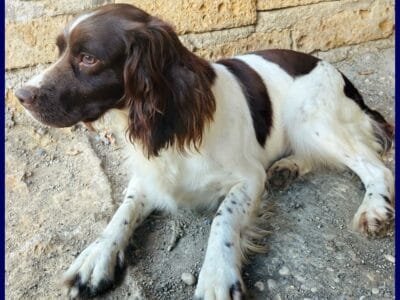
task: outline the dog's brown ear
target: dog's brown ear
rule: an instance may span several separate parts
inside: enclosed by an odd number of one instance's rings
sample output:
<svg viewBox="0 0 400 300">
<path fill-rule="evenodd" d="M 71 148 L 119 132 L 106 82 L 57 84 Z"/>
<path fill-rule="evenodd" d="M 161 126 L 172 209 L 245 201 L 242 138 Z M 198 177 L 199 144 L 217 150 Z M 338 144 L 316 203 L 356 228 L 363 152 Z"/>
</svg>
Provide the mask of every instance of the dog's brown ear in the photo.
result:
<svg viewBox="0 0 400 300">
<path fill-rule="evenodd" d="M 176 144 L 179 150 L 183 150 L 184 146 L 193 142 L 195 146 L 201 141 L 203 126 L 206 120 L 210 119 L 215 109 L 215 103 L 210 87 L 215 75 L 208 63 L 188 51 L 180 42 L 177 35 L 169 25 L 153 17 L 149 22 L 137 28 L 130 33 L 128 52 L 124 70 L 125 92 L 125 98 L 129 106 L 129 119 L 128 134 L 131 141 L 141 143 L 148 156 L 157 156 L 161 149 Z"/>
</svg>

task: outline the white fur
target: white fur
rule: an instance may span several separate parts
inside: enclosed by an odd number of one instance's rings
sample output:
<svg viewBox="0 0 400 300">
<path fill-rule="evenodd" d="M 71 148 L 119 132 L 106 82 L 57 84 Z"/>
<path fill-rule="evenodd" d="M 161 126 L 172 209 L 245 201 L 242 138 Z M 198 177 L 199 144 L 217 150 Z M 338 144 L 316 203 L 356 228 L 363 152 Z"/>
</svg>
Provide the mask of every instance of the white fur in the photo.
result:
<svg viewBox="0 0 400 300">
<path fill-rule="evenodd" d="M 363 214 L 371 221 L 375 218 L 385 222 L 387 205 L 380 195 L 393 196 L 393 176 L 376 155 L 377 146 L 373 135 L 371 121 L 354 102 L 346 97 L 343 92 L 344 82 L 339 72 L 328 63 L 322 61 L 308 74 L 294 79 L 278 66 L 256 55 L 243 55 L 238 58 L 253 68 L 261 77 L 267 87 L 273 108 L 273 126 L 264 148 L 257 142 L 251 116 L 246 99 L 236 78 L 222 65 L 212 64 L 217 76 L 212 88 L 216 101 L 216 109 L 213 122 L 205 128 L 203 139 L 199 152 L 189 148 L 186 154 L 179 153 L 174 147 L 163 150 L 157 158 L 147 159 L 139 145 L 126 144 L 129 166 L 133 173 L 124 202 L 116 213 L 99 240 L 84 251 L 66 273 L 66 278 L 70 280 L 79 274 L 86 284 L 95 288 L 102 278 L 111 279 L 116 262 L 115 256 L 122 254 L 129 237 L 139 221 L 146 217 L 153 209 L 158 208 L 174 211 L 178 206 L 189 206 L 218 207 L 218 212 L 212 224 L 205 260 L 199 276 L 195 295 L 207 299 L 229 299 L 232 285 L 241 281 L 240 269 L 242 257 L 241 237 L 251 225 L 258 210 L 260 197 L 265 190 L 266 170 L 278 159 L 291 153 L 290 161 L 299 165 L 301 175 L 307 172 L 314 166 L 321 164 L 349 167 L 360 176 L 367 188 L 367 195 L 354 220 L 356 230 Z M 123 132 L 127 125 L 126 111 L 113 111 L 108 114 L 113 117 L 116 132 Z M 72 287 L 70 295 L 74 296 L 78 290 Z M 371 231 L 377 229 L 371 224 Z M 123 225 L 126 220 L 130 226 Z"/>
</svg>

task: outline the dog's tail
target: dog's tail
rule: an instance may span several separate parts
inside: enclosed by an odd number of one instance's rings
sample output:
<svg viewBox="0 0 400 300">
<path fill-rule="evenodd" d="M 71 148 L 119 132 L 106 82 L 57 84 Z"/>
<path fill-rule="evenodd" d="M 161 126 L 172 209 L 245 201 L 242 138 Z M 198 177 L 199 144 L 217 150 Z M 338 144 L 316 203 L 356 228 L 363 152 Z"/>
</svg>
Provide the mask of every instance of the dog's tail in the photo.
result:
<svg viewBox="0 0 400 300">
<path fill-rule="evenodd" d="M 347 97 L 352 98 L 364 112 L 370 117 L 373 128 L 374 134 L 378 143 L 381 145 L 382 150 L 380 154 L 383 155 L 387 153 L 391 148 L 393 143 L 394 137 L 394 126 L 385 120 L 385 119 L 379 112 L 368 107 L 365 103 L 361 95 L 348 78 L 343 74 L 342 74 L 345 84 L 344 91 Z"/>
</svg>

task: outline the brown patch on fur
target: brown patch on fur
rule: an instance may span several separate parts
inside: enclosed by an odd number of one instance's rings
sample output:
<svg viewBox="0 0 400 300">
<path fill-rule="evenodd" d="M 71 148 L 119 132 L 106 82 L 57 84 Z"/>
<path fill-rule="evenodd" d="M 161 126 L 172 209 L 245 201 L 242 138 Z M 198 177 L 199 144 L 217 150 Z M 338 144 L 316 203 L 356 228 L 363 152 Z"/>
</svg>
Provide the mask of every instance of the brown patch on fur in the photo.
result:
<svg viewBox="0 0 400 300">
<path fill-rule="evenodd" d="M 236 77 L 239 82 L 248 104 L 251 115 L 256 136 L 258 143 L 263 147 L 265 144 L 266 139 L 272 129 L 273 117 L 272 105 L 267 90 L 267 88 L 259 74 L 248 65 L 245 63 L 237 59 L 223 59 L 216 62 L 223 65 Z"/>
<path fill-rule="evenodd" d="M 315 67 L 320 60 L 315 57 L 304 53 L 298 52 L 292 50 L 278 49 L 273 49 L 269 50 L 265 50 L 253 52 L 252 53 L 262 57 L 266 60 L 273 63 L 277 64 L 290 75 L 293 77 L 304 75 L 310 73 Z"/>
</svg>

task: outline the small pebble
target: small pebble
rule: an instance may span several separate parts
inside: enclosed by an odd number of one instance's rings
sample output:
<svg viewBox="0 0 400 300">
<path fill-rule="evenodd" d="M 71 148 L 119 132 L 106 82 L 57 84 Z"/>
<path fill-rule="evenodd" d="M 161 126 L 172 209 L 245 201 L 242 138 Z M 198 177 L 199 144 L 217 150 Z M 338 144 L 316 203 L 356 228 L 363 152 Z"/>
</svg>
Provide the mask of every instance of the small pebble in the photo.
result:
<svg viewBox="0 0 400 300">
<path fill-rule="evenodd" d="M 366 275 L 369 280 L 373 282 L 374 280 L 375 282 L 375 278 L 373 274 L 369 273 L 366 274 Z"/>
<path fill-rule="evenodd" d="M 271 290 L 275 289 L 277 285 L 276 281 L 272 279 L 268 279 L 267 282 L 268 289 Z"/>
<path fill-rule="evenodd" d="M 335 283 L 339 283 L 340 281 L 341 280 L 337 277 L 333 279 Z"/>
<path fill-rule="evenodd" d="M 312 293 L 316 293 L 317 292 L 317 288 L 315 287 L 313 287 L 310 289 Z"/>
<path fill-rule="evenodd" d="M 302 283 L 305 283 L 306 279 L 303 277 L 299 275 L 296 275 L 294 276 L 296 280 Z"/>
<path fill-rule="evenodd" d="M 395 258 L 391 255 L 388 254 L 384 255 L 384 258 L 390 262 L 393 263 L 395 263 Z"/>
<path fill-rule="evenodd" d="M 194 284 L 196 280 L 194 276 L 190 273 L 185 273 L 187 272 L 183 273 L 182 272 L 181 279 L 185 284 L 190 285 L 190 286 Z"/>
<path fill-rule="evenodd" d="M 290 271 L 288 267 L 284 266 L 278 271 L 281 276 L 286 276 L 290 275 Z"/>
<path fill-rule="evenodd" d="M 264 291 L 265 287 L 263 283 L 264 282 L 258 281 L 253 285 L 260 291 Z"/>
<path fill-rule="evenodd" d="M 375 294 L 379 294 L 379 289 L 377 288 L 372 288 L 371 290 L 372 294 L 377 295 Z"/>
</svg>

